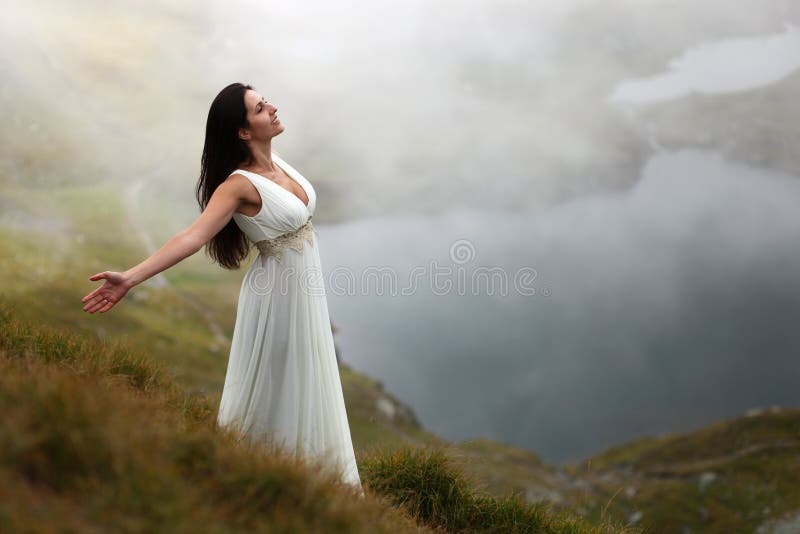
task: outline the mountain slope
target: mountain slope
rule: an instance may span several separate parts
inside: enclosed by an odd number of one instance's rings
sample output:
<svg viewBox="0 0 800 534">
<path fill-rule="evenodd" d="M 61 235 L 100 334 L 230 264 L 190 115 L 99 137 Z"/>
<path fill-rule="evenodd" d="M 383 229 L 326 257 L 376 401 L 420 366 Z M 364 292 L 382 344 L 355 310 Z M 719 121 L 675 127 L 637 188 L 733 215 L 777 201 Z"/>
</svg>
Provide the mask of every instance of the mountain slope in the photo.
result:
<svg viewBox="0 0 800 534">
<path fill-rule="evenodd" d="M 512 498 L 498 499 L 475 491 L 469 482 L 439 449 L 402 447 L 357 454 L 366 494 L 364 499 L 311 459 L 297 457 L 265 442 L 254 444 L 234 432 L 217 427 L 214 402 L 204 395 L 188 393 L 169 376 L 164 367 L 122 344 L 109 345 L 87 337 L 23 322 L 19 322 L 5 304 L 0 305 L 0 406 L 5 418 L 0 432 L 0 527 L 5 531 L 77 530 L 82 532 L 129 531 L 243 532 L 249 531 L 374 532 L 489 531 L 603 534 L 627 530 L 607 523 L 597 528 L 574 516 Z"/>
</svg>

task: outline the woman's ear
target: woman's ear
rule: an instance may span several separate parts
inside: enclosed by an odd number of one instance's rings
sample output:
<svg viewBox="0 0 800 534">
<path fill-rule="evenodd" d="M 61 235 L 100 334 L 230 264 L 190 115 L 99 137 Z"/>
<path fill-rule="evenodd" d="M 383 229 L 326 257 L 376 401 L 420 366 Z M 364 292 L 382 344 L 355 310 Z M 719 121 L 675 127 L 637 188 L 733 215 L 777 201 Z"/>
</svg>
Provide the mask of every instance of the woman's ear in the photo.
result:
<svg viewBox="0 0 800 534">
<path fill-rule="evenodd" d="M 247 129 L 243 128 L 240 128 L 238 134 L 240 139 L 247 141 L 251 140 L 250 139 L 250 133 Z"/>
</svg>

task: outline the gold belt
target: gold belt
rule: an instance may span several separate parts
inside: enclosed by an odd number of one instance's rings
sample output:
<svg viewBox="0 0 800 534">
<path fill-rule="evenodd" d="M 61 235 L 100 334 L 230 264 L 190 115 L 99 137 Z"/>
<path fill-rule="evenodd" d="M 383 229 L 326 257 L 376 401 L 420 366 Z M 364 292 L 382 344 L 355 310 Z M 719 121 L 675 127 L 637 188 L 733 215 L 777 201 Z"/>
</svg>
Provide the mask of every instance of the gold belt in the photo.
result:
<svg viewBox="0 0 800 534">
<path fill-rule="evenodd" d="M 309 216 L 306 222 L 296 230 L 281 235 L 273 239 L 260 240 L 254 244 L 259 250 L 261 255 L 267 256 L 271 255 L 275 257 L 278 262 L 281 262 L 283 255 L 288 247 L 302 254 L 304 243 L 306 240 L 311 244 L 313 244 L 314 229 L 311 220 L 313 216 Z"/>
</svg>

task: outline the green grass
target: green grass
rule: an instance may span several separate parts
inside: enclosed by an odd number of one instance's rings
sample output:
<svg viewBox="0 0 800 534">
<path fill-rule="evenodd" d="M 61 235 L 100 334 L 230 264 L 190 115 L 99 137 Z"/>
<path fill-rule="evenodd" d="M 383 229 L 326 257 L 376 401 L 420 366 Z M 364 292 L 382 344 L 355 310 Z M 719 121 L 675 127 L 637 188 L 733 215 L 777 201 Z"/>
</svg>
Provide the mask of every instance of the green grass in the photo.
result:
<svg viewBox="0 0 800 534">
<path fill-rule="evenodd" d="M 88 280 L 89 275 L 105 270 L 124 270 L 146 258 L 147 254 L 131 232 L 119 189 L 109 186 L 33 189 L 21 185 L 3 184 L 2 197 L 19 213 L 33 221 L 45 216 L 63 223 L 64 228 L 52 232 L 5 227 L 0 229 L 0 294 L 7 302 L 16 305 L 20 318 L 39 321 L 106 339 L 121 341 L 144 350 L 167 363 L 178 380 L 187 387 L 204 391 L 220 390 L 227 360 L 226 349 L 212 335 L 207 320 L 192 302 L 207 303 L 224 332 L 232 331 L 238 287 L 226 299 L 222 288 L 206 294 L 199 290 L 187 295 L 181 287 L 157 288 L 148 283 L 135 287 L 120 305 L 107 314 L 88 314 L 82 311 L 81 298 L 100 284 Z M 198 255 L 193 265 L 181 265 L 184 271 L 196 268 L 211 270 Z"/>
<path fill-rule="evenodd" d="M 174 381 L 163 364 L 128 346 L 18 320 L 13 308 L 0 302 L 0 406 L 5 418 L 0 432 L 0 488 L 0 531 L 158 531 L 195 532 L 284 531 L 338 532 L 420 532 L 435 531 L 593 533 L 625 531 L 612 525 L 595 527 L 583 520 L 514 499 L 498 499 L 475 491 L 471 482 L 442 450 L 403 447 L 390 450 L 370 449 L 357 456 L 366 496 L 363 500 L 311 459 L 294 456 L 266 442 L 252 443 L 234 432 L 216 427 L 216 399 L 187 391 Z"/>
<path fill-rule="evenodd" d="M 729 419 L 692 432 L 641 439 L 612 448 L 588 460 L 586 471 L 582 475 L 593 482 L 599 498 L 595 504 L 588 506 L 587 516 L 591 521 L 599 518 L 606 503 L 608 517 L 622 521 L 638 510 L 641 514 L 640 526 L 653 532 L 681 532 L 685 527 L 697 532 L 721 533 L 753 531 L 770 520 L 800 509 L 800 418 L 800 409 L 783 409 Z M 626 487 L 636 490 L 631 497 L 624 494 Z M 577 467 L 573 466 L 572 475 L 579 475 Z"/>
<path fill-rule="evenodd" d="M 595 468 L 630 465 L 638 469 L 647 469 L 660 464 L 699 462 L 724 455 L 733 454 L 748 447 L 770 443 L 796 441 L 800 442 L 800 423 L 797 411 L 789 410 L 781 410 L 773 413 L 768 411 L 755 417 L 740 417 L 718 422 L 693 432 L 637 440 L 608 450 L 592 458 L 592 463 Z"/>
<path fill-rule="evenodd" d="M 31 503 L 10 497 L 0 502 L 0 530 L 9 532 L 56 530 L 70 527 L 80 530 L 233 532 L 245 530 L 286 530 L 352 532 L 412 531 L 410 521 L 396 523 L 392 512 L 373 499 L 362 502 L 334 480 L 315 471 L 311 465 L 269 447 L 246 444 L 213 426 L 213 410 L 203 398 L 184 394 L 149 362 L 128 352 L 50 332 L 39 332 L 12 322 L 4 324 L 3 356 L 0 360 L 0 405 L 5 417 L 0 442 L 3 485 L 18 488 L 33 498 Z M 37 506 L 57 513 L 32 514 Z"/>
<path fill-rule="evenodd" d="M 482 532 L 579 533 L 632 532 L 636 531 L 605 522 L 600 526 L 591 525 L 583 519 L 562 511 L 557 511 L 545 502 L 527 503 L 516 494 L 501 498 L 474 491 L 476 481 L 467 475 L 461 465 L 454 461 L 446 451 L 437 447 L 401 447 L 394 450 L 373 450 L 362 470 L 362 477 L 372 490 L 388 495 L 393 503 L 404 508 L 413 516 L 425 524 L 449 532 Z"/>
</svg>

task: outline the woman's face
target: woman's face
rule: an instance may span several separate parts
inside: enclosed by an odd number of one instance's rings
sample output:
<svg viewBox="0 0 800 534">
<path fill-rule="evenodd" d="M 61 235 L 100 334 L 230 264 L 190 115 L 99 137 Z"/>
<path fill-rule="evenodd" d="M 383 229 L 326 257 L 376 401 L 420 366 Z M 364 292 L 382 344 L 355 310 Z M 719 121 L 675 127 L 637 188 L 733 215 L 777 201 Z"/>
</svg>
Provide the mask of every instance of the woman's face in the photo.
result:
<svg viewBox="0 0 800 534">
<path fill-rule="evenodd" d="M 260 142 L 266 141 L 283 132 L 284 127 L 277 116 L 277 107 L 266 101 L 261 94 L 254 90 L 246 90 L 244 97 L 245 105 L 247 109 L 247 116 L 250 126 L 249 128 L 244 128 L 240 130 L 240 136 L 249 141 Z"/>
</svg>

